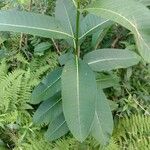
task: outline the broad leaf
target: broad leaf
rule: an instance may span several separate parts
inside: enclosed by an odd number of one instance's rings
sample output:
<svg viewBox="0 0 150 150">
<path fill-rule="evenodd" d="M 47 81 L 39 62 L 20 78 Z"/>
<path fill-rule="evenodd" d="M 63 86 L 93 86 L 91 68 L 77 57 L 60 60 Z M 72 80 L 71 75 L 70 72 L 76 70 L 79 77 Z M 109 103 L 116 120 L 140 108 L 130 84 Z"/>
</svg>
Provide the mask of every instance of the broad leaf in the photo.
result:
<svg viewBox="0 0 150 150">
<path fill-rule="evenodd" d="M 92 136 L 102 144 L 105 145 L 107 144 L 111 136 L 113 129 L 113 119 L 111 111 L 109 105 L 108 101 L 103 91 L 101 90 L 98 91 L 97 101 L 96 105 L 95 116 L 93 124 L 92 133 L 91 131 Z"/>
<path fill-rule="evenodd" d="M 69 129 L 68 128 L 63 114 L 60 115 L 60 116 L 56 118 L 53 122 L 50 123 L 47 131 L 45 134 L 45 138 L 51 141 L 55 140 L 61 137 L 67 133 L 68 131 L 69 133 Z"/>
<path fill-rule="evenodd" d="M 126 68 L 134 65 L 138 63 L 140 59 L 140 58 L 137 54 L 133 52 L 128 50 L 114 49 L 98 49 L 100 50 L 96 50 L 89 53 L 84 56 L 84 61 L 89 64 L 89 65 L 92 69 L 92 70 L 100 72 L 101 71 L 109 71 L 115 69 L 122 68 Z"/>
<path fill-rule="evenodd" d="M 36 124 L 42 125 L 43 124 L 47 124 L 55 120 L 62 112 L 62 103 L 61 94 L 59 93 L 54 96 L 43 102 L 39 107 L 35 113 L 33 117 L 33 122 Z"/>
<path fill-rule="evenodd" d="M 93 119 L 94 115 L 95 104 L 96 96 L 96 85 L 95 76 L 94 74 L 87 64 L 86 64 L 81 60 L 79 60 L 76 58 L 69 60 L 66 64 L 63 70 L 62 77 L 62 92 L 63 110 L 65 117 L 66 121 L 71 132 L 77 140 L 81 141 L 81 142 L 85 140 L 89 133 Z"/>
<path fill-rule="evenodd" d="M 150 31 L 149 33 L 150 27 L 150 12 L 148 8 L 147 8 L 142 4 L 138 2 L 131 0 L 96 0 L 85 10 L 87 10 L 91 13 L 109 19 L 118 23 L 125 27 L 131 31 L 132 31 L 135 37 L 138 48 L 141 55 L 145 60 L 145 61 L 150 62 Z"/>
<path fill-rule="evenodd" d="M 98 30 L 101 30 L 108 27 L 108 26 L 112 25 L 112 22 L 108 20 L 104 19 L 100 17 L 94 16 L 96 15 L 88 14 L 81 22 L 80 33 L 79 37 L 80 43 L 82 42 L 85 37 L 94 33 Z"/>
<path fill-rule="evenodd" d="M 62 68 L 58 68 L 52 72 L 49 73 L 40 83 L 37 87 L 33 90 L 31 98 L 31 103 L 33 104 L 37 104 L 41 102 L 42 101 L 46 100 L 51 97 L 53 96 L 61 90 L 61 84 L 60 77 L 61 79 Z"/>
<path fill-rule="evenodd" d="M 76 27 L 76 8 L 72 0 L 57 0 L 56 5 L 55 14 L 55 18 L 60 21 L 60 22 L 68 33 L 73 37 L 74 37 L 74 35 Z M 73 39 L 69 40 L 69 44 L 71 41 L 71 45 L 75 47 L 75 41 L 76 40 Z"/>
<path fill-rule="evenodd" d="M 50 38 L 55 38 L 60 39 L 72 37 L 72 35 L 71 35 L 64 30 L 66 29 L 63 29 L 61 24 L 52 17 L 44 15 L 37 14 L 33 13 L 16 11 L 0 11 L 0 31 L 6 31 L 21 32 L 34 35 Z"/>
</svg>

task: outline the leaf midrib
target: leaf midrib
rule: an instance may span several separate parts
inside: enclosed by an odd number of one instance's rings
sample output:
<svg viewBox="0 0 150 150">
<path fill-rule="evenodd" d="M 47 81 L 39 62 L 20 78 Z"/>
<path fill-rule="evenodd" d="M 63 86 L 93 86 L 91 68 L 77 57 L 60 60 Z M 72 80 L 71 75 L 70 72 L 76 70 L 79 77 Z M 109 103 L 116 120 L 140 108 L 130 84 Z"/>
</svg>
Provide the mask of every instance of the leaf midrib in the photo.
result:
<svg viewBox="0 0 150 150">
<path fill-rule="evenodd" d="M 88 63 L 89 65 L 101 62 L 104 61 L 102 62 L 107 61 L 115 61 L 113 60 L 117 61 L 120 60 L 124 60 L 137 59 L 137 57 L 130 57 L 126 58 L 115 58 L 105 59 L 101 59 L 93 61 Z"/>
<path fill-rule="evenodd" d="M 72 37 L 74 37 L 75 39 L 72 27 L 70 20 L 70 18 L 68 14 L 67 8 L 65 7 L 64 0 L 62 0 L 63 5 L 65 9 L 66 14 L 68 19 L 69 26 L 71 31 Z M 74 48 L 75 47 L 75 43 L 74 39 L 72 39 L 74 44 Z"/>
<path fill-rule="evenodd" d="M 77 82 L 76 83 L 77 87 L 76 85 L 77 97 L 77 110 L 78 108 L 77 112 L 78 110 L 78 114 L 79 128 L 79 133 L 81 138 L 82 136 L 81 124 L 80 111 L 80 97 L 79 90 L 80 92 L 79 85 L 79 61 L 77 55 L 76 57 L 76 80 Z"/>
<path fill-rule="evenodd" d="M 150 49 L 150 48 L 144 40 L 140 34 L 136 26 L 136 25 L 131 22 L 130 21 L 130 20 L 118 13 L 108 9 L 103 8 L 87 8 L 88 11 L 88 9 L 95 10 L 93 9 L 97 10 L 96 9 L 100 10 L 101 9 L 101 10 L 109 12 L 121 17 L 122 18 L 126 20 L 135 30 L 135 31 L 137 34 L 138 38 L 140 38 L 148 49 Z"/>
<path fill-rule="evenodd" d="M 101 134 L 104 141 L 105 141 L 105 137 L 104 134 L 100 121 L 99 122 L 100 119 L 96 110 L 95 114 L 99 125 L 100 131 L 101 129 L 102 134 Z"/>
<path fill-rule="evenodd" d="M 31 26 L 19 25 L 4 23 L 0 23 L 0 26 L 7 26 L 12 27 L 25 28 L 39 30 L 41 30 L 49 32 L 60 33 L 69 37 L 74 38 L 74 37 L 67 33 L 61 31 L 55 30 L 44 28 L 37 27 Z"/>
<path fill-rule="evenodd" d="M 105 20 L 107 21 L 104 21 L 101 23 L 95 26 L 89 30 L 79 37 L 79 41 L 80 40 L 93 30 L 97 28 L 103 24 L 109 21 L 110 20 Z"/>
<path fill-rule="evenodd" d="M 58 130 L 62 127 L 60 126 L 63 126 L 66 122 L 67 121 L 63 121 L 54 131 L 50 134 L 51 136 L 50 137 Z"/>
<path fill-rule="evenodd" d="M 59 78 L 58 78 L 54 81 L 48 86 L 47 87 L 40 95 L 37 95 L 37 97 L 39 97 L 43 95 L 43 93 L 44 93 L 57 82 L 61 77 L 60 75 Z M 42 83 L 42 84 L 46 85 L 43 83 Z"/>
<path fill-rule="evenodd" d="M 96 82 L 107 81 L 109 80 L 116 79 L 118 78 L 113 77 L 111 79 L 108 77 L 109 78 L 101 79 L 96 79 Z"/>
<path fill-rule="evenodd" d="M 62 100 L 61 98 L 57 100 L 52 106 L 47 109 L 49 110 L 45 110 L 44 113 L 43 112 L 41 116 L 42 118 L 44 114 L 45 114 L 56 105 Z"/>
</svg>

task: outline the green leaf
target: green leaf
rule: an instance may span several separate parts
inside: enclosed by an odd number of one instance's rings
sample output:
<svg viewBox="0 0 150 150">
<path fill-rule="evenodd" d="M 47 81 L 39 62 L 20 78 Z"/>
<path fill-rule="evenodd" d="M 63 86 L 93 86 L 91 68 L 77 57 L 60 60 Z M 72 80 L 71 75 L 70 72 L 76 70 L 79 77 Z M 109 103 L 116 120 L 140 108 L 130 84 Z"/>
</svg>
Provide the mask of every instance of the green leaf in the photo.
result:
<svg viewBox="0 0 150 150">
<path fill-rule="evenodd" d="M 113 111 L 118 109 L 118 105 L 117 102 L 110 100 L 108 100 L 111 111 Z"/>
<path fill-rule="evenodd" d="M 40 83 L 37 87 L 33 90 L 31 98 L 31 102 L 29 103 L 36 104 L 37 104 L 41 102 L 42 101 L 46 100 L 51 97 L 53 96 L 61 90 L 61 84 L 60 77 L 61 79 L 62 68 L 57 68 L 57 69 L 49 73 Z"/>
<path fill-rule="evenodd" d="M 115 69 L 122 68 L 126 68 L 132 66 L 136 64 L 140 61 L 140 57 L 135 53 L 131 51 L 127 50 L 115 49 L 98 49 L 100 50 L 96 50 L 89 53 L 84 56 L 84 61 L 89 64 L 89 65 L 92 69 L 92 70 L 100 72 L 103 71 L 109 71 Z"/>
<path fill-rule="evenodd" d="M 56 118 L 53 122 L 50 123 L 47 131 L 45 134 L 45 138 L 51 141 L 55 140 L 66 134 L 66 133 L 70 131 L 69 130 L 68 128 L 63 114 L 60 115 L 60 116 Z"/>
<path fill-rule="evenodd" d="M 103 91 L 102 90 L 98 90 L 97 103 L 96 102 L 95 116 L 92 129 L 91 133 L 93 137 L 103 145 L 109 144 L 108 143 L 110 138 L 113 130 L 113 119 L 111 111 L 109 105 L 108 101 Z"/>
<path fill-rule="evenodd" d="M 73 56 L 72 52 L 67 52 L 69 53 L 66 53 L 60 56 L 58 60 L 61 66 L 65 65 L 65 64 L 68 60 L 73 59 L 74 56 Z"/>
<path fill-rule="evenodd" d="M 135 0 L 145 5 L 146 6 L 150 6 L 150 0 Z"/>
<path fill-rule="evenodd" d="M 87 64 L 85 64 L 82 60 L 78 60 L 78 58 L 76 58 L 68 61 L 65 66 L 63 70 L 62 77 L 62 92 L 63 110 L 65 117 L 66 121 L 71 132 L 77 140 L 81 141 L 81 142 L 85 140 L 87 137 L 89 133 L 93 119 L 94 116 L 96 95 L 96 82 L 94 73 L 92 71 Z"/>
<path fill-rule="evenodd" d="M 35 113 L 33 117 L 33 121 L 34 123 L 39 125 L 46 124 L 47 124 L 55 120 L 62 112 L 62 103 L 61 94 L 59 93 L 55 95 L 42 103 L 39 107 Z"/>
<path fill-rule="evenodd" d="M 51 43 L 47 42 L 43 42 L 35 46 L 34 51 L 36 53 L 42 53 L 43 55 L 44 51 L 48 50 L 51 46 Z"/>
<path fill-rule="evenodd" d="M 0 50 L 0 60 L 4 58 L 8 55 L 6 51 L 4 50 Z"/>
<path fill-rule="evenodd" d="M 92 35 L 92 43 L 91 43 L 93 48 L 94 48 L 95 51 L 97 49 L 99 45 L 102 41 L 108 31 L 110 27 L 107 27 L 107 28 L 100 30 Z"/>
<path fill-rule="evenodd" d="M 74 34 L 76 30 L 76 8 L 72 0 L 57 0 L 56 5 L 55 14 L 55 18 L 60 21 L 60 22 L 63 26 L 67 32 L 68 33 L 73 37 L 74 37 Z M 75 47 L 75 41 L 76 40 L 72 39 L 67 42 L 71 43 L 71 45 Z"/>
<path fill-rule="evenodd" d="M 141 55 L 145 60 L 145 61 L 150 62 L 150 32 L 148 32 L 150 29 L 150 12 L 148 8 L 147 8 L 142 4 L 138 2 L 130 0 L 96 0 L 87 8 L 85 9 L 89 11 L 89 12 L 102 17 L 109 19 L 118 23 L 125 27 L 131 31 L 132 31 L 135 37 L 138 48 Z"/>
<path fill-rule="evenodd" d="M 6 31 L 19 32 L 23 32 L 23 33 L 35 35 L 50 38 L 55 38 L 60 39 L 72 37 L 73 39 L 72 35 L 68 34 L 62 27 L 60 23 L 54 18 L 49 16 L 38 14 L 26 12 L 14 11 L 0 11 L 0 31 Z"/>
<path fill-rule="evenodd" d="M 117 86 L 119 85 L 120 79 L 117 75 L 111 74 L 106 74 L 108 75 L 104 74 L 100 74 L 97 76 L 96 83 L 97 81 L 97 86 L 102 89 L 105 89 L 110 87 Z"/>
<path fill-rule="evenodd" d="M 88 14 L 81 22 L 81 26 L 79 38 L 80 42 L 84 40 L 83 39 L 87 36 L 92 34 L 99 30 L 101 30 L 108 27 L 108 26 L 112 25 L 112 22 L 108 20 L 104 19 L 100 17 L 95 16 L 97 15 Z"/>
</svg>

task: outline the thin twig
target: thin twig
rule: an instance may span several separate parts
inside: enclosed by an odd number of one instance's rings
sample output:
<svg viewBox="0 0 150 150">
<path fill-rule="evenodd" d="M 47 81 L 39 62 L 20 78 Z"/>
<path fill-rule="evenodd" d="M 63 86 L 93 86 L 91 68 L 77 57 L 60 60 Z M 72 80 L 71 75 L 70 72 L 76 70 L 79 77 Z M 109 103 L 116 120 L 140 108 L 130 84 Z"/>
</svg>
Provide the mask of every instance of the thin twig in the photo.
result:
<svg viewBox="0 0 150 150">
<path fill-rule="evenodd" d="M 23 42 L 26 46 L 27 45 L 28 37 L 28 36 L 22 33 L 21 33 L 19 46 L 19 50 L 23 49 L 22 48 L 22 47 Z M 29 8 L 28 11 L 30 12 L 32 10 L 32 6 L 33 0 L 30 0 Z"/>
<path fill-rule="evenodd" d="M 30 12 L 32 10 L 32 6 L 33 0 L 30 0 L 29 9 Z"/>
<path fill-rule="evenodd" d="M 22 48 L 23 38 L 23 33 L 21 33 L 20 38 L 19 46 L 19 50 L 23 49 Z"/>
<path fill-rule="evenodd" d="M 52 41 L 55 47 L 58 54 L 61 55 L 61 53 L 57 44 L 53 38 L 52 37 Z"/>
<path fill-rule="evenodd" d="M 140 105 L 138 101 L 133 98 L 134 101 L 146 114 L 150 115 L 150 111 L 149 113 L 141 104 Z"/>
<path fill-rule="evenodd" d="M 111 46 L 113 48 L 117 47 L 116 46 L 116 45 L 120 39 L 122 37 L 118 36 L 117 36 L 115 40 L 113 42 Z"/>
</svg>

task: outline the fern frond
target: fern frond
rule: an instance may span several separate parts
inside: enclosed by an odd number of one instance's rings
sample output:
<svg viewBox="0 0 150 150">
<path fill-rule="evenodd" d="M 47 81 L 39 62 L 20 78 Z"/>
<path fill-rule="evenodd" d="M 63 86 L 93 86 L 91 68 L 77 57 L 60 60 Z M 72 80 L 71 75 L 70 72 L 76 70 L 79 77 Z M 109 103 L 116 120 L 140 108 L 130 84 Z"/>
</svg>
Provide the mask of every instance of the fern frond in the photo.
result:
<svg viewBox="0 0 150 150">
<path fill-rule="evenodd" d="M 6 74 L 7 74 L 8 70 L 8 66 L 5 61 L 6 60 L 2 60 L 2 62 L 0 64 L 0 83 L 2 79 L 3 80 L 4 79 Z"/>
<path fill-rule="evenodd" d="M 13 72 L 8 74 L 8 75 L 6 74 L 4 78 L 1 80 L 0 85 L 1 92 L 0 93 L 0 97 L 1 101 L 0 106 L 1 110 L 3 110 L 3 112 L 7 111 L 10 103 L 11 102 L 15 103 L 16 99 L 17 101 L 18 93 L 20 88 L 20 84 L 22 76 L 24 72 L 25 71 L 19 70 L 17 70 Z"/>
<path fill-rule="evenodd" d="M 149 150 L 150 142 L 150 117 L 147 115 L 143 115 L 140 114 L 136 115 L 132 115 L 130 118 L 128 117 L 127 116 L 121 119 L 120 120 L 114 132 L 114 136 L 115 138 L 118 142 L 120 146 L 121 147 L 125 149 L 125 147 L 130 150 L 134 149 L 138 149 L 137 150 L 141 148 L 141 150 Z"/>
</svg>

